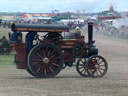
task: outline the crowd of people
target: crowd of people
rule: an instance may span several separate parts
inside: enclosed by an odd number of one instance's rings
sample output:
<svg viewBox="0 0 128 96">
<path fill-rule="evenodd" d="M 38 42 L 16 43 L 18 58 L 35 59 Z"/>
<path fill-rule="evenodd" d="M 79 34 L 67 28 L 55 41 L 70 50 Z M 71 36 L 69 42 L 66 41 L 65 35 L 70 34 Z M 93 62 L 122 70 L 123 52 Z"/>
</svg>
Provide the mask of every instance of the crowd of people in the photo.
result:
<svg viewBox="0 0 128 96">
<path fill-rule="evenodd" d="M 102 33 L 110 36 L 117 37 L 125 39 L 128 39 L 128 26 L 126 25 L 122 25 L 118 27 L 115 27 L 115 26 L 112 21 L 108 21 L 110 22 L 100 22 L 99 24 L 95 24 L 94 27 L 95 28 L 97 32 L 101 32 Z"/>
</svg>

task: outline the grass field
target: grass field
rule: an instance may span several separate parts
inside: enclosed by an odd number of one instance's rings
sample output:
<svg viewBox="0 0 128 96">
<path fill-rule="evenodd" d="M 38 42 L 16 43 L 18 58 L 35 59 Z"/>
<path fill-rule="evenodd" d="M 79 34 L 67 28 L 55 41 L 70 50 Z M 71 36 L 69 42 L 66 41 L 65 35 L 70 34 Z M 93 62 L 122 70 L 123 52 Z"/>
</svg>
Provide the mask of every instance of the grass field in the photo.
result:
<svg viewBox="0 0 128 96">
<path fill-rule="evenodd" d="M 0 67 L 3 66 L 10 66 L 14 65 L 14 53 L 9 54 L 11 55 L 0 55 Z"/>
</svg>

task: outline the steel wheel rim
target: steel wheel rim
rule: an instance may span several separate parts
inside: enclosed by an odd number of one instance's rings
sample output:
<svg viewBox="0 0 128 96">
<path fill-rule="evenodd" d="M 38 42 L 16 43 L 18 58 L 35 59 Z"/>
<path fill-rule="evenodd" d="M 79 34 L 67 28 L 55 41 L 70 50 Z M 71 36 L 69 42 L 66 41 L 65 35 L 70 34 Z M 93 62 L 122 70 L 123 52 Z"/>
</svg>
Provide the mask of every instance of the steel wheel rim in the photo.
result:
<svg viewBox="0 0 128 96">
<path fill-rule="evenodd" d="M 102 77 L 106 74 L 108 67 L 106 60 L 102 57 L 100 56 L 93 56 L 89 58 L 87 62 L 88 74 L 92 77 L 97 77 L 95 78 Z"/>
<path fill-rule="evenodd" d="M 77 63 L 76 67 L 77 71 L 81 76 L 85 77 L 89 77 L 89 75 L 87 71 L 86 62 L 87 61 L 86 58 L 80 58 Z"/>
<path fill-rule="evenodd" d="M 60 49 L 58 47 L 54 47 L 56 46 L 52 44 L 54 46 L 52 46 L 48 44 L 42 44 L 37 48 L 34 49 L 36 50 L 31 51 L 32 56 L 31 54 L 30 58 L 32 58 L 31 62 L 29 59 L 28 62 L 29 60 L 28 64 L 29 62 L 29 67 L 31 71 L 31 72 L 35 75 L 33 76 L 46 78 L 53 77 L 59 73 L 63 66 L 62 63 L 63 61 Z"/>
</svg>

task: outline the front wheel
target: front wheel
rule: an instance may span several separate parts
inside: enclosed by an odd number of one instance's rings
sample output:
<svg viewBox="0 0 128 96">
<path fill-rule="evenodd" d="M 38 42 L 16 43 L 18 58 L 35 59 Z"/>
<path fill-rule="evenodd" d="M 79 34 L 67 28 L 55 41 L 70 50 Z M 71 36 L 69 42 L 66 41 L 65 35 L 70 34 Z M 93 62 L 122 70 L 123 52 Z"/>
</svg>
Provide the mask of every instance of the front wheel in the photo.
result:
<svg viewBox="0 0 128 96">
<path fill-rule="evenodd" d="M 107 61 L 105 60 L 106 59 L 101 56 L 95 55 L 93 56 L 91 56 L 88 60 L 86 64 L 87 66 L 87 71 L 90 76 L 95 78 L 99 78 L 102 77 L 107 73 L 108 67 Z"/>
</svg>

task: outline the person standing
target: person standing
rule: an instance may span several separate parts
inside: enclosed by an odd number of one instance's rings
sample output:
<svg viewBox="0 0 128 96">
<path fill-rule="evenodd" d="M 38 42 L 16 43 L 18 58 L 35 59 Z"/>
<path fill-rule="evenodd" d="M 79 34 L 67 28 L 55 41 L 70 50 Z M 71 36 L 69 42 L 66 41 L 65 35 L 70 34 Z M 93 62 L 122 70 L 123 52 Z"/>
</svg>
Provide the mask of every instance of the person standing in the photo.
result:
<svg viewBox="0 0 128 96">
<path fill-rule="evenodd" d="M 36 34 L 36 32 L 30 31 L 32 32 L 28 32 L 26 36 L 26 41 L 27 49 L 27 53 L 29 53 L 33 47 L 33 41 Z"/>
</svg>

